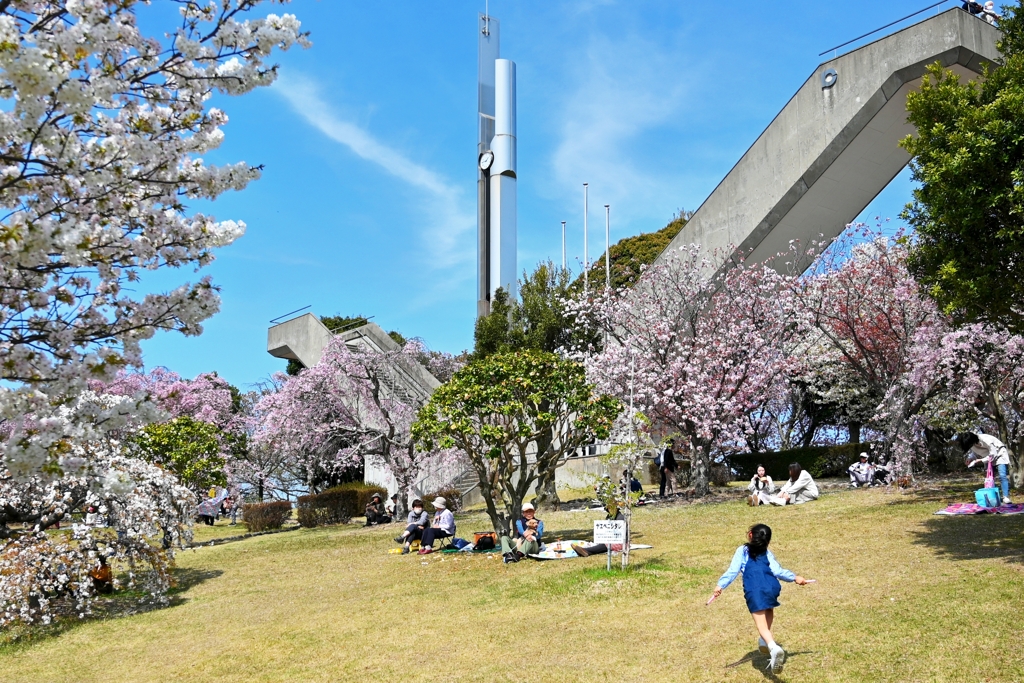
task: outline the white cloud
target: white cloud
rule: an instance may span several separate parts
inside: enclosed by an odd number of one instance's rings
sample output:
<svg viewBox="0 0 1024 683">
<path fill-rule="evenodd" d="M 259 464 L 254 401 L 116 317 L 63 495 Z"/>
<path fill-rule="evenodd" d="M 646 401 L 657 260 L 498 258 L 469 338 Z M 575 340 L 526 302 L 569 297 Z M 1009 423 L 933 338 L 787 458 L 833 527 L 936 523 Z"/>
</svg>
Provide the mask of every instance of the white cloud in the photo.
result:
<svg viewBox="0 0 1024 683">
<path fill-rule="evenodd" d="M 415 209 L 414 215 L 423 218 L 421 239 L 429 252 L 431 265 L 440 268 L 447 268 L 472 261 L 475 253 L 475 241 L 472 237 L 476 224 L 475 211 L 464 199 L 461 189 L 450 183 L 442 176 L 376 139 L 370 133 L 351 122 L 344 120 L 324 101 L 316 84 L 305 77 L 293 75 L 282 75 L 273 87 L 274 91 L 284 97 L 296 113 L 330 139 L 346 147 L 359 157 L 376 165 L 395 177 L 424 192 L 426 205 Z"/>
<path fill-rule="evenodd" d="M 654 214 L 668 220 L 689 181 L 680 166 L 666 166 L 662 148 L 651 136 L 660 132 L 668 140 L 679 137 L 678 128 L 686 110 L 692 62 L 677 49 L 634 35 L 615 40 L 605 35 L 592 34 L 574 70 L 562 77 L 575 84 L 558 104 L 561 111 L 558 143 L 551 157 L 551 170 L 558 192 L 571 196 L 570 205 L 575 207 L 584 182 L 590 182 L 592 219 L 603 224 L 603 217 L 595 216 L 603 203 L 611 203 L 613 214 L 628 221 L 634 218 L 648 219 Z M 691 68 L 681 69 L 683 63 Z"/>
</svg>

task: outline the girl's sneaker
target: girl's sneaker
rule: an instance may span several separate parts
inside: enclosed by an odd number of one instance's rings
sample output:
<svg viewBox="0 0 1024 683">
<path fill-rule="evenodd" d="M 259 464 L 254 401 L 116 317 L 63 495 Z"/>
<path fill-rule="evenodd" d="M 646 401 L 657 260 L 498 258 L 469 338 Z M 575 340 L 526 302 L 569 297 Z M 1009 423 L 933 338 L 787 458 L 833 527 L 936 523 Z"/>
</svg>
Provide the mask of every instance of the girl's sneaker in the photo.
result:
<svg viewBox="0 0 1024 683">
<path fill-rule="evenodd" d="M 758 640 L 758 650 L 763 654 L 770 654 L 770 650 L 767 644 L 763 638 L 759 637 Z"/>
<path fill-rule="evenodd" d="M 769 665 L 769 667 L 774 674 L 778 674 L 782 672 L 786 656 L 784 649 L 776 644 L 774 648 L 771 651 L 771 659 Z"/>
<path fill-rule="evenodd" d="M 1003 497 L 1002 500 L 1002 504 L 1005 505 L 1011 505 L 1012 503 L 1009 497 Z"/>
</svg>

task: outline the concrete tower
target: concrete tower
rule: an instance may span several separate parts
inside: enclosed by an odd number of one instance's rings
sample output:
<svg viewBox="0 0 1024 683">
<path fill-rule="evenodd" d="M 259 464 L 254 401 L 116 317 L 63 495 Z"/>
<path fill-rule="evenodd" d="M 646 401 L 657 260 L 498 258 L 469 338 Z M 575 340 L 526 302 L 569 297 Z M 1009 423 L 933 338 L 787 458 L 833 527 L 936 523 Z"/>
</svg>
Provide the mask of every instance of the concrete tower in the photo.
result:
<svg viewBox="0 0 1024 683">
<path fill-rule="evenodd" d="M 478 161 L 478 317 L 489 314 L 492 295 L 500 287 L 509 292 L 510 297 L 516 297 L 517 274 L 516 195 L 517 170 L 516 117 L 516 68 L 514 62 L 499 58 L 499 21 L 486 15 L 479 15 L 478 69 L 478 118 L 479 122 Z"/>
</svg>

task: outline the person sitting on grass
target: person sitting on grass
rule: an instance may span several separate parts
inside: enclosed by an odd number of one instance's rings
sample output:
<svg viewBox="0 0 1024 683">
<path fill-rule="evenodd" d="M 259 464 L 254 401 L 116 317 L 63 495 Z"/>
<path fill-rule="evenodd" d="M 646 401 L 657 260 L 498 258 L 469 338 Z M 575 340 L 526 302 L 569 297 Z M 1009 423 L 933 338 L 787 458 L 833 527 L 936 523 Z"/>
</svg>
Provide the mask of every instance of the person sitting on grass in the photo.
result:
<svg viewBox="0 0 1024 683">
<path fill-rule="evenodd" d="M 391 523 L 391 517 L 385 514 L 384 507 L 381 494 L 375 492 L 372 496 L 370 501 L 365 505 L 365 511 L 366 521 L 365 526 L 370 526 L 376 524 Z"/>
<path fill-rule="evenodd" d="M 453 513 L 447 509 L 447 501 L 442 497 L 437 497 L 433 502 L 435 513 L 431 526 L 423 530 L 420 549 L 418 554 L 428 554 L 434 552 L 433 547 L 435 540 L 442 538 L 454 536 L 456 528 Z"/>
<path fill-rule="evenodd" d="M 781 488 L 778 494 L 770 499 L 771 504 L 782 506 L 789 504 L 800 504 L 817 499 L 819 495 L 818 489 L 809 472 L 803 469 L 799 463 L 792 463 L 789 467 L 790 478 Z"/>
<path fill-rule="evenodd" d="M 869 456 L 867 452 L 861 452 L 859 456 L 859 462 L 854 463 L 849 466 L 848 471 L 850 478 L 850 487 L 856 488 L 860 485 L 867 487 L 873 483 L 874 475 L 874 467 L 869 462 Z"/>
<path fill-rule="evenodd" d="M 424 531 L 429 525 L 429 520 L 426 512 L 423 508 L 423 501 L 419 499 L 415 499 L 412 504 L 412 508 L 408 515 L 406 528 L 401 535 L 394 538 L 395 542 L 403 545 L 402 554 L 409 554 L 412 541 L 421 539 Z"/>
<path fill-rule="evenodd" d="M 756 506 L 769 503 L 771 494 L 775 492 L 776 488 L 771 477 L 767 475 L 763 465 L 759 465 L 755 475 L 748 486 L 748 490 L 751 494 L 748 498 L 748 505 L 752 506 Z"/>
<path fill-rule="evenodd" d="M 515 524 L 515 541 L 506 536 L 501 536 L 501 545 L 504 563 L 517 562 L 527 555 L 539 553 L 541 549 L 541 539 L 544 527 L 543 522 L 535 517 L 536 513 L 534 505 L 526 502 L 522 507 L 522 516 Z"/>
</svg>

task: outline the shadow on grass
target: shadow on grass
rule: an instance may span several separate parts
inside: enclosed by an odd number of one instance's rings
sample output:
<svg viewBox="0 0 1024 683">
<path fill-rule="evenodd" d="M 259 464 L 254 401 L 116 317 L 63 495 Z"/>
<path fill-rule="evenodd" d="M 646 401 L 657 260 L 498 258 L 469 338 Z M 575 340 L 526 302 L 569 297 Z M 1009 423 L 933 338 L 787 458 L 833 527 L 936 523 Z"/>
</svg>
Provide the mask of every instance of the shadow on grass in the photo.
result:
<svg viewBox="0 0 1024 683">
<path fill-rule="evenodd" d="M 753 650 L 736 662 L 726 665 L 724 668 L 728 669 L 737 667 L 745 663 L 750 662 L 752 668 L 760 673 L 767 680 L 778 682 L 782 681 L 768 668 L 770 661 L 770 656 L 762 653 L 758 650 Z M 806 654 L 810 654 L 811 650 L 801 652 L 787 652 L 786 661 L 787 665 L 793 658 Z"/>
<path fill-rule="evenodd" d="M 100 620 L 116 619 L 177 606 L 187 601 L 183 593 L 208 580 L 220 576 L 223 572 L 219 570 L 177 569 L 172 570 L 175 586 L 168 591 L 167 600 L 163 602 L 148 600 L 145 592 L 134 590 L 121 590 L 109 596 L 98 596 L 93 605 L 91 615 L 83 619 L 72 616 L 61 617 L 49 624 L 15 625 L 0 632 L 0 654 L 35 644 L 61 635 L 89 622 Z"/>
<path fill-rule="evenodd" d="M 915 543 L 932 548 L 938 555 L 960 560 L 1002 558 L 1024 565 L 1024 515 L 1012 515 L 984 514 L 982 515 L 938 516 L 925 521 L 923 530 L 916 531 Z"/>
<path fill-rule="evenodd" d="M 965 480 L 959 480 L 951 482 L 938 484 L 931 482 L 926 482 L 918 488 L 908 490 L 888 501 L 887 505 L 910 505 L 933 502 L 938 505 L 956 502 L 974 502 L 974 491 L 981 487 L 981 481 Z"/>
</svg>

